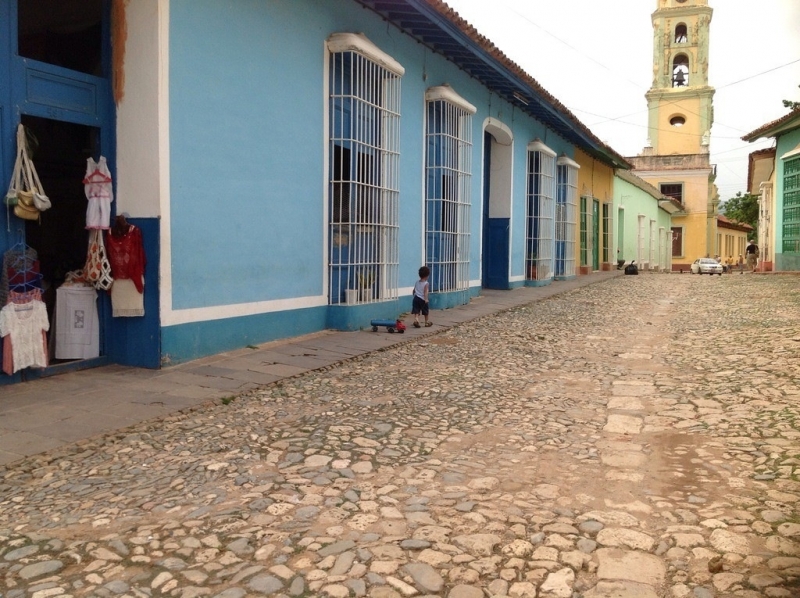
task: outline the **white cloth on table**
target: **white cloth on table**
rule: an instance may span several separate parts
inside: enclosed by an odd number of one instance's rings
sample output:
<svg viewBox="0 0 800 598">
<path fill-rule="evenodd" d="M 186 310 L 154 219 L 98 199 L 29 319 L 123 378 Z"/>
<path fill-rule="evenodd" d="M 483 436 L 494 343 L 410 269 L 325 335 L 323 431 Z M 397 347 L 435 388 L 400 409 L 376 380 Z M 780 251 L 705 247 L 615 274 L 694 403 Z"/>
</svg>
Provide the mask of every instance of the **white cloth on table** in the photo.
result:
<svg viewBox="0 0 800 598">
<path fill-rule="evenodd" d="M 99 319 L 96 301 L 97 293 L 93 287 L 80 285 L 63 285 L 56 290 L 56 315 L 55 330 L 56 340 L 55 359 L 86 359 L 99 356 Z"/>
<path fill-rule="evenodd" d="M 42 332 L 49 330 L 46 305 L 41 301 L 35 300 L 27 303 L 19 304 L 9 303 L 0 310 L 0 338 L 10 335 L 13 355 L 13 372 L 29 367 L 47 367 L 47 356 L 42 338 Z"/>
</svg>

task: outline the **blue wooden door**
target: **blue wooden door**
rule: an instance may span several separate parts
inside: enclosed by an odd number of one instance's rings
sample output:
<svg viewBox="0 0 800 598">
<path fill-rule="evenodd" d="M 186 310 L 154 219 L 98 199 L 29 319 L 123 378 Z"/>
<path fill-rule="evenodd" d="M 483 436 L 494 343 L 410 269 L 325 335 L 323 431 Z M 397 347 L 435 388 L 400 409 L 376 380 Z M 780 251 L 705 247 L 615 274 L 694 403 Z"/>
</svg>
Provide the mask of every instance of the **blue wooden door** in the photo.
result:
<svg viewBox="0 0 800 598">
<path fill-rule="evenodd" d="M 491 155 L 492 136 L 488 133 L 484 133 L 484 143 L 483 228 L 482 259 L 482 287 L 493 289 L 509 289 L 510 224 L 510 218 L 490 218 L 490 211 L 490 181 L 492 154 Z"/>
</svg>

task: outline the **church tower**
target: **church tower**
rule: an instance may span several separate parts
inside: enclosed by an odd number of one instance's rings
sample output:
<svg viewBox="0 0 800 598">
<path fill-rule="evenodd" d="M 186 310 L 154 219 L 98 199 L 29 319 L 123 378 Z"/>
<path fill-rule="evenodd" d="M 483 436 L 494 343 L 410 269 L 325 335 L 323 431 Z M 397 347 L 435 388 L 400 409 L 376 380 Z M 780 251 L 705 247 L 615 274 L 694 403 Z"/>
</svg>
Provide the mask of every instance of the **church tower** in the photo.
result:
<svg viewBox="0 0 800 598">
<path fill-rule="evenodd" d="M 717 252 L 717 190 L 714 184 L 715 172 L 709 160 L 710 131 L 713 121 L 713 89 L 709 84 L 709 30 L 713 12 L 707 0 L 656 0 L 656 10 L 652 14 L 653 38 L 653 76 L 651 88 L 646 94 L 648 109 L 648 141 L 641 155 L 627 159 L 634 164 L 634 173 L 660 190 L 664 194 L 683 203 L 683 211 L 673 216 L 672 233 L 672 261 L 674 270 L 688 270 L 690 264 L 699 257 L 714 256 Z"/>
<path fill-rule="evenodd" d="M 653 80 L 651 88 L 646 95 L 648 103 L 650 144 L 657 155 L 708 153 L 710 131 L 713 119 L 712 99 L 715 91 L 708 83 L 709 29 L 712 13 L 707 0 L 658 0 L 658 8 L 652 15 L 654 37 Z"/>
</svg>

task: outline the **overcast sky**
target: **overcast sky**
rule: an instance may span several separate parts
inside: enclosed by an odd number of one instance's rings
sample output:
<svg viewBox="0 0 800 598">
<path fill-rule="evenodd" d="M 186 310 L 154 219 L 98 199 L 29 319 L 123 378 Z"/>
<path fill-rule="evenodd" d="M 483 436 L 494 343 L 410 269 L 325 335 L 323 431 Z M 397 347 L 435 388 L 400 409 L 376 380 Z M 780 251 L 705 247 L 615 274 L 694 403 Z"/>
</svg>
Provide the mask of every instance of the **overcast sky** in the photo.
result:
<svg viewBox="0 0 800 598">
<path fill-rule="evenodd" d="M 623 156 L 640 154 L 647 140 L 647 106 L 645 96 L 652 82 L 653 34 L 651 16 L 657 6 L 657 0 L 555 0 L 445 0 L 449 5 L 567 107 L 602 140 Z M 709 73 L 710 85 L 716 89 L 711 144 L 711 162 L 717 165 L 717 183 L 722 201 L 746 190 L 748 153 L 772 145 L 772 140 L 744 143 L 741 136 L 786 114 L 782 99 L 800 100 L 800 0 L 709 0 L 713 13 L 710 34 Z"/>
</svg>

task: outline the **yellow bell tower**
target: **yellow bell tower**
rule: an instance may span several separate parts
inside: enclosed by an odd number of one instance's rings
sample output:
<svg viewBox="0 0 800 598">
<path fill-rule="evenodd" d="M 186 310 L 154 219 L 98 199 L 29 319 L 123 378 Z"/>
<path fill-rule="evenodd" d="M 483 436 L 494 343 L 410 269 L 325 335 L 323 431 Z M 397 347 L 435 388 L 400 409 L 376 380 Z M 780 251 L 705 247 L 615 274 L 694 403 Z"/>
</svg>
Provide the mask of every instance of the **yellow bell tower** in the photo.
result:
<svg viewBox="0 0 800 598">
<path fill-rule="evenodd" d="M 658 0 L 658 8 L 652 15 L 654 38 L 653 79 L 651 89 L 645 94 L 648 102 L 650 143 L 656 155 L 708 153 L 710 131 L 713 119 L 712 99 L 715 91 L 708 83 L 709 27 L 713 13 L 706 0 Z"/>
<path fill-rule="evenodd" d="M 629 159 L 634 165 L 634 173 L 659 189 L 663 194 L 679 200 L 685 208 L 682 212 L 673 216 L 672 231 L 673 270 L 687 270 L 695 258 L 716 255 L 718 190 L 714 184 L 715 172 L 709 160 L 710 131 L 713 121 L 713 89 L 708 82 L 709 31 L 713 11 L 706 0 L 656 0 L 656 11 L 652 13 L 653 39 L 653 78 L 651 88 L 646 94 L 648 109 L 648 142 L 641 155 Z"/>
</svg>

